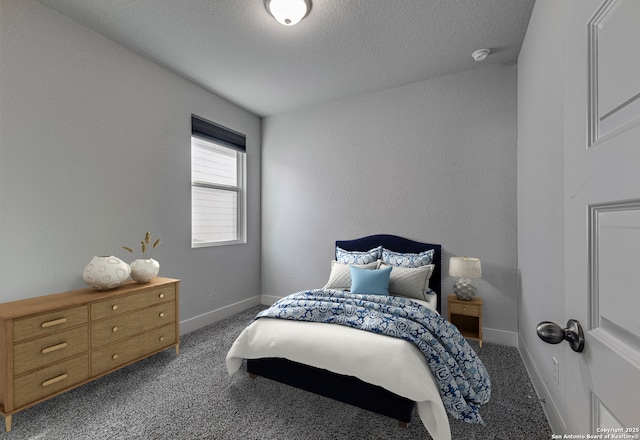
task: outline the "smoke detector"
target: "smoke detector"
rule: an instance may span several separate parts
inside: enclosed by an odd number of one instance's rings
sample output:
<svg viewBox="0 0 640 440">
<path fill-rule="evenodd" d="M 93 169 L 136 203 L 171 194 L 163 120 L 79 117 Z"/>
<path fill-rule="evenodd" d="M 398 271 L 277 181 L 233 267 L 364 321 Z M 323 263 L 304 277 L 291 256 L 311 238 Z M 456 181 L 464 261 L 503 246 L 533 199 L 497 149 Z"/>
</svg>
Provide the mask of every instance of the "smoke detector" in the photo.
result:
<svg viewBox="0 0 640 440">
<path fill-rule="evenodd" d="M 490 49 L 484 48 L 486 49 L 480 49 L 473 52 L 472 56 L 475 61 L 482 61 L 486 59 L 490 52 Z"/>
</svg>

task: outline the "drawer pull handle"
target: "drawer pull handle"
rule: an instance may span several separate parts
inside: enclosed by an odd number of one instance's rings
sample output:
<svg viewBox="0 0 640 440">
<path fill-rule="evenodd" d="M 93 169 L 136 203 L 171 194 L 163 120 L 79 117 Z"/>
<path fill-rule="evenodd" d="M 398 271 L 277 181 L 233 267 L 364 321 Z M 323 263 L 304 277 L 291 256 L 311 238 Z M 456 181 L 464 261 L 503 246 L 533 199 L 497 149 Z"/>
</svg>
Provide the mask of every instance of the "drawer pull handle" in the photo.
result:
<svg viewBox="0 0 640 440">
<path fill-rule="evenodd" d="M 42 349 L 41 352 L 43 354 L 49 353 L 67 347 L 68 344 L 65 342 L 59 344 Z"/>
<path fill-rule="evenodd" d="M 52 378 L 41 383 L 43 384 L 40 384 L 44 387 L 46 387 L 53 384 L 63 380 L 67 378 L 69 376 L 66 374 L 62 374 L 62 375 Z"/>
<path fill-rule="evenodd" d="M 116 326 L 115 325 L 112 329 L 112 332 L 116 332 L 118 331 L 118 327 Z"/>
<path fill-rule="evenodd" d="M 462 307 L 462 311 L 465 312 L 466 311 L 466 307 Z"/>
<path fill-rule="evenodd" d="M 57 325 L 62 324 L 67 322 L 67 318 L 60 318 L 55 320 L 44 322 L 41 325 L 42 328 L 45 328 Z"/>
<path fill-rule="evenodd" d="M 118 354 L 114 354 L 112 357 L 113 360 L 117 360 L 119 357 L 119 355 Z"/>
<path fill-rule="evenodd" d="M 117 304 L 112 306 L 112 310 L 114 310 L 114 311 L 118 309 L 118 305 Z"/>
<path fill-rule="evenodd" d="M 164 336 L 161 336 L 159 339 L 159 341 L 162 341 L 160 342 L 164 341 L 165 337 L 164 339 Z"/>
<path fill-rule="evenodd" d="M 165 295 L 163 294 L 165 293 L 160 293 L 159 296 L 160 299 L 163 299 Z"/>
<path fill-rule="evenodd" d="M 162 311 L 159 315 L 159 317 L 163 318 L 165 315 L 164 311 L 163 313 Z"/>
</svg>

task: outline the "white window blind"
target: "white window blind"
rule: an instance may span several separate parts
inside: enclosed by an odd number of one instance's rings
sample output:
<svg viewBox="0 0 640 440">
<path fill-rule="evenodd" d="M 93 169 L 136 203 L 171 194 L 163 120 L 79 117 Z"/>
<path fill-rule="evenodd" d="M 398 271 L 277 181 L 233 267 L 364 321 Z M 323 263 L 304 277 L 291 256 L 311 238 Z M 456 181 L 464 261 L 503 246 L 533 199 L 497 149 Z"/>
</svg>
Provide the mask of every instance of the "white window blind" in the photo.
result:
<svg viewBox="0 0 640 440">
<path fill-rule="evenodd" d="M 244 159 L 245 153 L 220 141 L 202 136 L 194 132 L 191 139 L 192 187 L 192 247 L 197 247 L 241 243 L 245 242 L 244 233 L 245 225 L 244 208 Z"/>
</svg>

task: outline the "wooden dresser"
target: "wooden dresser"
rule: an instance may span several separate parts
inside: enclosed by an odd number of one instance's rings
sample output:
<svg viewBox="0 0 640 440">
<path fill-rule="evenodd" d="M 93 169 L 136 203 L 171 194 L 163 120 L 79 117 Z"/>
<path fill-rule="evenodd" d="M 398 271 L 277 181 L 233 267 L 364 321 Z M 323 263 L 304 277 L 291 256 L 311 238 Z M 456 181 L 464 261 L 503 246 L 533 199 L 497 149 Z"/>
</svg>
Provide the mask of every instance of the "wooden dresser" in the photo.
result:
<svg viewBox="0 0 640 440">
<path fill-rule="evenodd" d="M 11 430 L 12 414 L 173 346 L 179 352 L 179 279 L 156 278 L 147 284 L 138 284 L 130 280 L 114 290 L 103 292 L 89 288 L 26 299 L 0 304 L 0 412 L 5 418 L 6 432 Z"/>
</svg>

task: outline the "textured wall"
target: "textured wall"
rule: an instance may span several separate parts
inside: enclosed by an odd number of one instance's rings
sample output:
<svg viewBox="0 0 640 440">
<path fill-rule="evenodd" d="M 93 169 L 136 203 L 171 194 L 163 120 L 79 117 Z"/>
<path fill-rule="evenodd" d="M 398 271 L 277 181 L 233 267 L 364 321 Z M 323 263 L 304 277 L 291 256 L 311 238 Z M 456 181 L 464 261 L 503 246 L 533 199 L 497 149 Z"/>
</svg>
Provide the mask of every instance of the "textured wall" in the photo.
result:
<svg viewBox="0 0 640 440">
<path fill-rule="evenodd" d="M 563 432 L 557 411 L 563 412 L 568 402 L 565 381 L 561 376 L 559 387 L 553 380 L 553 356 L 560 362 L 560 369 L 564 371 L 566 346 L 545 344 L 537 336 L 535 330 L 538 323 L 547 320 L 565 324 L 564 231 L 564 148 L 563 23 L 566 5 L 562 2 L 543 0 L 536 3 L 520 55 L 518 66 L 518 254 L 521 283 L 521 297 L 519 303 L 519 344 L 525 360 L 531 362 L 529 370 L 536 383 L 539 396 L 548 400 L 544 407 L 554 432 Z"/>
<path fill-rule="evenodd" d="M 478 281 L 479 293 L 485 300 L 484 325 L 494 337 L 501 337 L 500 331 L 517 332 L 516 143 L 516 66 L 490 65 L 470 71 L 267 118 L 263 121 L 262 228 L 262 291 L 264 295 L 282 296 L 293 291 L 322 286 L 328 278 L 334 241 L 378 233 L 388 233 L 443 244 L 447 271 L 449 255 L 478 256 L 482 261 L 484 278 Z M 444 276 L 444 292 L 450 292 L 454 279 Z"/>
<path fill-rule="evenodd" d="M 112 254 L 131 261 L 131 255 L 120 249 L 122 245 L 135 246 L 148 229 L 163 242 L 154 255 L 161 262 L 160 275 L 182 279 L 181 316 L 184 320 L 256 295 L 259 291 L 260 205 L 260 119 L 128 50 L 31 0 L 1 0 L 0 31 L 0 236 L 1 302 L 82 287 L 81 271 L 94 255 Z M 190 117 L 192 112 L 246 134 L 248 145 L 248 244 L 230 247 L 195 249 L 190 248 Z"/>
</svg>

